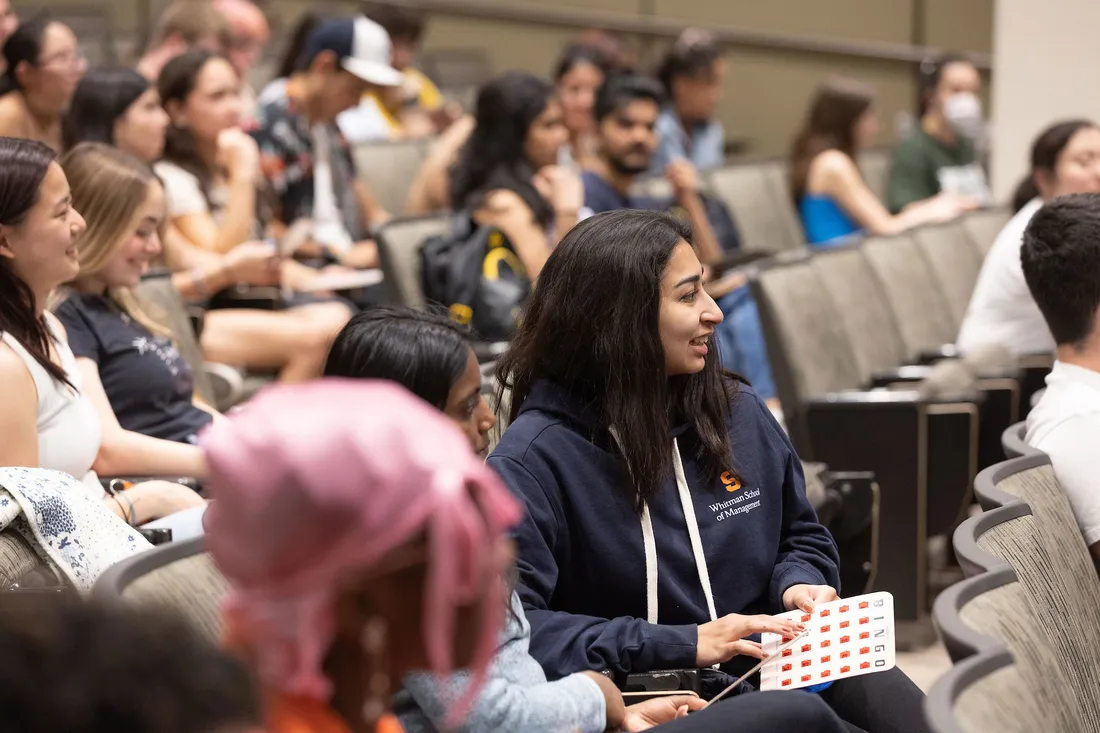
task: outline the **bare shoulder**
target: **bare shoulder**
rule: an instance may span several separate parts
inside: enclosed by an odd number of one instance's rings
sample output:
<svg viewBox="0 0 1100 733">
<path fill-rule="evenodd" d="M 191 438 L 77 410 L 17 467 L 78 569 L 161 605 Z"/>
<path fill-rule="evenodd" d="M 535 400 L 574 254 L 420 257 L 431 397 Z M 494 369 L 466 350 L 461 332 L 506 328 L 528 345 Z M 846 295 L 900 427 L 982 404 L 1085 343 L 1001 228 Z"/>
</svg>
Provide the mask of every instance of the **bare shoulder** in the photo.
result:
<svg viewBox="0 0 1100 733">
<path fill-rule="evenodd" d="M 846 186 L 860 179 L 861 174 L 852 158 L 842 151 L 831 149 L 818 154 L 811 162 L 808 173 L 807 182 L 807 188 L 813 193 L 827 193 L 840 186 Z"/>
<path fill-rule="evenodd" d="M 9 134 L 16 133 L 27 134 L 28 123 L 24 106 L 16 94 L 12 93 L 0 97 L 0 133 Z"/>
<path fill-rule="evenodd" d="M 0 341 L 0 391 L 8 395 L 17 395 L 26 394 L 29 390 L 31 394 L 35 393 L 33 379 L 29 370 L 21 357 L 6 343 Z"/>
</svg>

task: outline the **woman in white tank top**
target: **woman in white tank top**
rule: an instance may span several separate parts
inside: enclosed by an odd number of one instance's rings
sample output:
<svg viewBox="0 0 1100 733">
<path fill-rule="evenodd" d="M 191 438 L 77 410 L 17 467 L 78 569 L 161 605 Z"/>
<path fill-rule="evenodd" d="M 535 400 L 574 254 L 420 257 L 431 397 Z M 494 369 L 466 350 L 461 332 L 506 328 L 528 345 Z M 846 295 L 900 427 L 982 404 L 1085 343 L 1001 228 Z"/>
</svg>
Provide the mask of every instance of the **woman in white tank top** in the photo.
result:
<svg viewBox="0 0 1100 733">
<path fill-rule="evenodd" d="M 171 482 L 153 481 L 139 484 L 115 496 L 106 496 L 91 469 L 99 451 L 102 425 L 91 399 L 80 390 L 84 386 L 60 324 L 44 311 L 51 291 L 77 275 L 79 268 L 75 240 L 85 230 L 85 222 L 72 207 L 68 182 L 51 149 L 37 142 L 0 137 L 0 404 L 4 405 L 0 413 L 0 466 L 42 467 L 64 471 L 82 479 L 91 491 L 97 492 L 117 514 L 135 526 L 189 509 L 200 510 L 205 502 L 190 489 Z"/>
</svg>

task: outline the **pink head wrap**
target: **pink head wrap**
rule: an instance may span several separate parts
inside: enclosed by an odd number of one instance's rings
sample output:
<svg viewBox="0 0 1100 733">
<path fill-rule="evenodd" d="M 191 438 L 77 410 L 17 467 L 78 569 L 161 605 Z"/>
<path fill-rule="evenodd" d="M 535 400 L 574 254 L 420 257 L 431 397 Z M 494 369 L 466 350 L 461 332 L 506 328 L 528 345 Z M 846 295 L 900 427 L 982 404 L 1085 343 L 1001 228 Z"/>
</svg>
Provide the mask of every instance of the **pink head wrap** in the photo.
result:
<svg viewBox="0 0 1100 733">
<path fill-rule="evenodd" d="M 485 588 L 486 570 L 499 579 L 498 539 L 520 518 L 520 508 L 494 473 L 472 453 L 467 439 L 441 413 L 390 381 L 325 380 L 308 384 L 268 388 L 222 424 L 214 424 L 202 437 L 209 465 L 208 487 L 214 500 L 205 514 L 206 546 L 232 586 L 225 608 L 247 629 L 247 646 L 263 684 L 272 690 L 327 701 L 332 689 L 321 668 L 335 631 L 334 605 L 346 580 L 362 577 L 391 552 L 421 535 L 428 541 L 423 637 L 434 672 L 451 672 L 456 608 L 486 598 L 473 672 L 479 682 L 494 652 L 505 606 L 501 581 Z"/>
</svg>

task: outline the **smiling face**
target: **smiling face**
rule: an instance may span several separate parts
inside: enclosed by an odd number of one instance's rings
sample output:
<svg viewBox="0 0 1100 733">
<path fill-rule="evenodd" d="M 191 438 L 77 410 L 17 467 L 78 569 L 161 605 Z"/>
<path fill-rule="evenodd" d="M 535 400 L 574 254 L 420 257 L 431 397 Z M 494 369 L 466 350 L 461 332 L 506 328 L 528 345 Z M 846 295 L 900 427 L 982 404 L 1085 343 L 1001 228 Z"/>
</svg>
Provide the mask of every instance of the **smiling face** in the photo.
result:
<svg viewBox="0 0 1100 733">
<path fill-rule="evenodd" d="M 55 161 L 49 167 L 38 192 L 37 201 L 19 224 L 0 226 L 0 256 L 8 258 L 15 275 L 30 287 L 37 297 L 41 298 L 62 284 L 75 278 L 80 270 L 76 240 L 85 228 L 85 221 L 72 207 L 72 198 L 67 179 L 60 166 Z"/>
<path fill-rule="evenodd" d="M 122 233 L 120 239 L 103 269 L 98 275 L 98 279 L 108 288 L 129 288 L 137 285 L 153 259 L 162 251 L 159 229 L 164 217 L 165 206 L 164 193 L 159 181 L 151 181 L 145 199 L 136 211 L 129 224 Z"/>
<path fill-rule="evenodd" d="M 704 369 L 715 327 L 723 321 L 723 315 L 715 302 L 702 287 L 702 267 L 691 246 L 682 240 L 675 248 L 663 275 L 660 286 L 659 331 L 665 358 L 666 375 L 670 376 L 699 373 Z"/>
<path fill-rule="evenodd" d="M 462 376 L 451 386 L 444 411 L 469 439 L 473 450 L 482 457 L 487 456 L 489 442 L 488 433 L 496 425 L 496 418 L 483 397 L 481 389 L 482 383 L 481 372 L 474 352 L 470 348 L 465 370 Z"/>
</svg>

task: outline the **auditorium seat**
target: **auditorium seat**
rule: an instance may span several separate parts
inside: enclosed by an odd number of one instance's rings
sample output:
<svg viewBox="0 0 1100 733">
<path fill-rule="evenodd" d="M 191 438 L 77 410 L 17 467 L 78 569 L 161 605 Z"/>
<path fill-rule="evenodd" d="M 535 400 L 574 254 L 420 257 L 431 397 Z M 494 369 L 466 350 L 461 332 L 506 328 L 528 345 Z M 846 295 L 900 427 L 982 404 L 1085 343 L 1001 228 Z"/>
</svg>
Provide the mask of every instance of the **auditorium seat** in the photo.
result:
<svg viewBox="0 0 1100 733">
<path fill-rule="evenodd" d="M 936 282 L 931 269 L 911 236 L 904 234 L 887 237 L 869 237 L 863 245 L 862 250 L 881 285 L 898 326 L 898 331 L 909 359 L 918 360 L 923 354 L 940 350 L 943 346 L 954 342 L 957 331 L 946 304 L 946 298 Z"/>
<path fill-rule="evenodd" d="M 1000 649 L 971 657 L 953 667 L 932 688 L 924 704 L 926 721 L 932 733 L 1031 733 L 1042 730 L 1055 730 L 1047 727 L 1052 716 L 1046 715 L 1045 700 L 1040 699 L 1022 678 L 1021 667 L 1007 650 Z M 1066 728 L 1065 731 L 1083 731 L 1079 728 Z"/>
<path fill-rule="evenodd" d="M 1022 421 L 1009 426 L 1002 435 L 1002 445 L 1006 458 L 1010 459 L 1028 455 L 1033 455 L 1042 453 L 1038 449 L 1034 448 L 1026 443 L 1025 438 L 1027 427 L 1026 421 Z"/>
<path fill-rule="evenodd" d="M 926 608 L 925 568 L 928 526 L 941 524 L 940 531 L 949 531 L 966 500 L 974 469 L 978 412 L 972 403 L 927 400 L 915 391 L 882 390 L 861 392 L 862 376 L 836 308 L 807 255 L 755 268 L 750 283 L 759 308 L 777 389 L 791 437 L 802 459 L 825 462 L 833 470 L 873 470 L 882 489 L 882 534 L 891 540 L 882 544 L 877 589 L 893 591 L 899 619 L 917 620 Z"/>
<path fill-rule="evenodd" d="M 389 302 L 409 306 L 420 306 L 424 304 L 421 275 L 420 249 L 426 239 L 447 234 L 451 229 L 453 216 L 448 214 L 393 219 L 381 227 L 376 236 L 381 267 L 384 274 L 383 283 Z"/>
<path fill-rule="evenodd" d="M 983 261 L 961 222 L 956 221 L 938 225 L 925 226 L 914 229 L 912 235 L 925 259 L 944 297 L 944 301 L 956 334 L 963 320 Z"/>
<path fill-rule="evenodd" d="M 1009 460 L 984 470 L 975 483 L 975 491 L 984 508 L 992 514 L 998 506 L 1021 515 L 988 529 L 977 537 L 977 545 L 987 553 L 1006 562 L 1015 572 L 1041 628 L 1046 630 L 1074 695 L 1082 703 L 1088 730 L 1100 730 L 1100 627 L 1094 610 L 1100 607 L 1100 579 L 1065 496 L 1054 475 L 1049 457 L 1039 454 Z M 968 521 L 978 523 L 980 517 Z"/>
<path fill-rule="evenodd" d="M 964 228 L 970 237 L 972 245 L 983 259 L 985 255 L 992 246 L 996 237 L 1012 216 L 1012 212 L 1006 208 L 992 208 L 970 213 L 962 217 L 961 221 Z"/>
<path fill-rule="evenodd" d="M 783 198 L 775 183 L 776 167 L 782 168 L 780 163 L 752 163 L 719 168 L 704 175 L 713 194 L 727 206 L 737 223 L 742 239 L 742 249 L 747 252 L 765 252 L 774 253 L 805 248 L 805 238 L 790 201 Z"/>
<path fill-rule="evenodd" d="M 367 185 L 381 206 L 396 217 L 403 213 L 410 188 L 424 160 L 426 148 L 421 141 L 405 141 L 372 143 L 355 146 L 353 152 L 358 175 Z"/>
<path fill-rule="evenodd" d="M 214 642 L 222 642 L 222 622 L 220 605 L 228 587 L 227 582 L 215 566 L 210 556 L 203 548 L 203 537 L 170 543 L 127 559 L 108 569 L 97 582 L 92 593 L 95 599 L 109 603 L 123 603 L 150 608 L 171 610 L 181 615 L 199 631 Z"/>
</svg>

